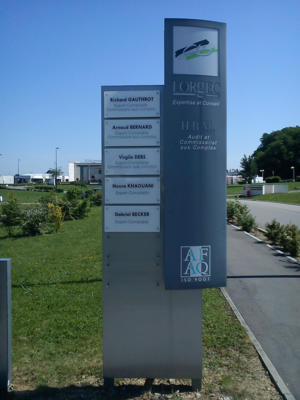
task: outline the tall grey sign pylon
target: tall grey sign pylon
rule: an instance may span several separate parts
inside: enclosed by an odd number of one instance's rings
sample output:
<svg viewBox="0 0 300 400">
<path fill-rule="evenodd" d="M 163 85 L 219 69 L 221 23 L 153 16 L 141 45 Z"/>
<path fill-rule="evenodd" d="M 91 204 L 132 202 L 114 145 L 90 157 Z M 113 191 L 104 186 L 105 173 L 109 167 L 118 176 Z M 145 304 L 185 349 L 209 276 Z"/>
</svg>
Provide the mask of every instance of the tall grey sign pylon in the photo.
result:
<svg viewBox="0 0 300 400">
<path fill-rule="evenodd" d="M 226 286 L 226 51 L 225 24 L 216 22 L 184 19 L 165 19 L 165 79 L 163 147 L 169 151 L 163 153 L 164 185 L 164 257 L 166 289 L 190 289 Z"/>
<path fill-rule="evenodd" d="M 194 20 L 166 19 L 165 24 L 165 86 L 102 86 L 102 155 L 104 175 L 103 199 L 103 378 L 143 377 L 148 378 L 191 378 L 195 387 L 201 385 L 202 367 L 202 320 L 201 288 L 225 286 L 226 280 L 225 178 L 226 164 L 226 87 L 225 64 L 225 25 L 221 23 Z"/>
</svg>

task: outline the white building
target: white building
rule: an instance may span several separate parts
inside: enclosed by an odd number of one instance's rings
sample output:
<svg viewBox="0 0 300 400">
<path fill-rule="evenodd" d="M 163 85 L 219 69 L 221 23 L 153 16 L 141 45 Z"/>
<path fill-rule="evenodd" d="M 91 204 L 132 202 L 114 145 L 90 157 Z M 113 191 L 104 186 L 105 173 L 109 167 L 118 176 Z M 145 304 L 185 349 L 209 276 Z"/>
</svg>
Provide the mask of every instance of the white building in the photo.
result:
<svg viewBox="0 0 300 400">
<path fill-rule="evenodd" d="M 0 175 L 0 184 L 14 184 L 14 176 L 8 176 Z"/>
<path fill-rule="evenodd" d="M 36 174 L 31 174 L 15 175 L 14 178 L 14 182 L 17 183 L 45 183 L 54 184 L 54 179 L 53 175 L 49 174 L 45 174 L 35 173 Z M 67 182 L 69 181 L 69 177 L 67 176 L 58 176 L 57 179 L 58 182 Z"/>
<path fill-rule="evenodd" d="M 237 184 L 243 179 L 241 175 L 230 175 L 232 176 L 227 175 L 226 178 L 226 184 Z"/>
<path fill-rule="evenodd" d="M 98 183 L 102 183 L 102 162 L 68 162 L 69 180 L 71 182 L 82 181 L 86 183 L 96 184 Z"/>
<path fill-rule="evenodd" d="M 257 175 L 257 176 L 252 179 L 252 183 L 264 183 L 263 177 Z"/>
</svg>

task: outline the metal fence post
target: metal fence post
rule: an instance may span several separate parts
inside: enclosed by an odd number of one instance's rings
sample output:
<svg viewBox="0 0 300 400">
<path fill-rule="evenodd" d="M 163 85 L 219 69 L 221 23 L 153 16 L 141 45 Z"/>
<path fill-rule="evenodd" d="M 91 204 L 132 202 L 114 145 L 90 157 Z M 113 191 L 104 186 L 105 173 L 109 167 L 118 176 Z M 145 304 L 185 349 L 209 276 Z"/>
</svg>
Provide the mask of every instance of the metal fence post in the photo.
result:
<svg viewBox="0 0 300 400">
<path fill-rule="evenodd" d="M 11 259 L 0 259 L 0 392 L 7 391 L 10 383 L 11 375 L 11 306 Z"/>
</svg>

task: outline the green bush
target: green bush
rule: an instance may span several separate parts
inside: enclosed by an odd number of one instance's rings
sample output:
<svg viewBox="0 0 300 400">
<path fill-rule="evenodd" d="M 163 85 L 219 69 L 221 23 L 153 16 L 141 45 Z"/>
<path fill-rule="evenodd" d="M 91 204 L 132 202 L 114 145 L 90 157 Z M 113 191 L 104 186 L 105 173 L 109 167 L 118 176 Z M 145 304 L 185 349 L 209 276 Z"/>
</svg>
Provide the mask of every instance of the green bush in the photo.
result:
<svg viewBox="0 0 300 400">
<path fill-rule="evenodd" d="M 245 216 L 249 214 L 249 210 L 246 204 L 241 204 L 241 203 L 237 201 L 236 203 L 235 210 L 235 219 L 237 224 L 241 226 L 242 224 L 242 222 Z"/>
<path fill-rule="evenodd" d="M 73 184 L 73 185 L 81 187 L 87 187 L 87 184 L 83 181 L 77 181 L 71 184 Z"/>
<path fill-rule="evenodd" d="M 69 189 L 64 195 L 59 197 L 55 193 L 51 193 L 47 196 L 40 199 L 40 203 L 44 209 L 48 211 L 48 203 L 61 207 L 62 213 L 64 216 L 64 220 L 68 220 L 81 219 L 87 216 L 90 210 L 90 203 L 88 199 L 84 197 L 84 191 L 80 188 L 74 187 Z"/>
<path fill-rule="evenodd" d="M 257 226 L 257 225 L 254 217 L 248 212 L 243 214 L 242 214 L 240 218 L 240 222 L 239 224 L 245 232 L 250 232 L 258 227 Z"/>
<path fill-rule="evenodd" d="M 299 228 L 295 225 L 294 224 L 290 224 L 283 227 L 283 231 L 280 238 L 280 244 L 285 252 L 287 252 L 291 255 L 293 256 L 297 256 L 299 255 L 300 247 L 300 232 Z"/>
<path fill-rule="evenodd" d="M 7 203 L 2 205 L 1 210 L 0 222 L 2 223 L 7 230 L 8 234 L 8 236 L 13 236 L 13 234 L 14 228 L 20 225 L 22 221 L 23 217 L 23 213 L 21 209 L 18 201 L 16 197 L 12 196 L 9 196 Z"/>
<path fill-rule="evenodd" d="M 279 222 L 274 219 L 270 222 L 272 223 L 268 223 L 265 225 L 266 231 L 266 237 L 273 243 L 271 244 L 278 245 L 280 242 L 281 236 L 283 232 L 283 227 Z"/>
<path fill-rule="evenodd" d="M 295 180 L 298 182 L 300 182 L 300 176 L 296 176 Z"/>
<path fill-rule="evenodd" d="M 90 203 L 88 199 L 75 199 L 71 201 L 69 201 L 65 199 L 61 199 L 59 203 L 56 205 L 59 205 L 62 209 L 62 211 L 64 215 L 64 219 L 67 220 L 81 219 L 87 216 L 90 210 Z"/>
<path fill-rule="evenodd" d="M 48 203 L 48 213 L 47 217 L 49 229 L 56 232 L 61 228 L 64 219 L 64 215 L 61 207 L 52 203 Z"/>
<path fill-rule="evenodd" d="M 236 202 L 234 201 L 227 201 L 227 219 L 229 222 L 233 222 L 234 221 L 235 213 L 235 206 Z"/>
<path fill-rule="evenodd" d="M 237 200 L 233 201 L 228 201 L 227 204 L 227 219 L 228 221 L 237 223 L 237 225 L 241 226 L 243 230 L 247 231 L 248 232 L 255 229 L 257 225 L 256 224 L 255 218 L 251 215 L 248 208 L 246 204 L 242 204 L 238 201 Z"/>
<path fill-rule="evenodd" d="M 78 200 L 83 198 L 84 192 L 83 188 L 81 187 L 72 187 L 65 193 L 64 198 L 65 200 L 70 201 Z"/>
<path fill-rule="evenodd" d="M 281 182 L 281 178 L 278 176 L 269 176 L 271 177 L 266 177 L 265 179 L 266 183 L 276 183 Z"/>
<path fill-rule="evenodd" d="M 41 234 L 46 225 L 47 221 L 47 214 L 46 214 L 44 209 L 40 207 L 36 207 L 36 208 L 29 209 L 25 211 L 23 217 L 22 228 L 23 234 L 29 236 L 33 236 Z"/>
<path fill-rule="evenodd" d="M 34 186 L 34 189 L 35 191 L 50 192 L 55 190 L 53 185 L 38 184 Z"/>
<path fill-rule="evenodd" d="M 99 190 L 93 190 L 89 189 L 85 194 L 86 198 L 88 198 L 89 199 L 92 206 L 101 206 L 102 202 L 102 192 Z"/>
</svg>

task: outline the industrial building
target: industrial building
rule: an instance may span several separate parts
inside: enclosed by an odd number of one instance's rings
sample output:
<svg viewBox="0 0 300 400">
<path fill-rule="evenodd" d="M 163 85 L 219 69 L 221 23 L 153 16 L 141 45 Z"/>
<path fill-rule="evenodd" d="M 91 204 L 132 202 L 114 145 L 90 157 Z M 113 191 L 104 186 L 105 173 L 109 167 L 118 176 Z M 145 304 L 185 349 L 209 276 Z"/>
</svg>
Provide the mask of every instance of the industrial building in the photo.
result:
<svg viewBox="0 0 300 400">
<path fill-rule="evenodd" d="M 88 184 L 97 184 L 102 183 L 102 162 L 68 162 L 69 181 L 71 182 L 82 181 Z"/>
<path fill-rule="evenodd" d="M 28 174 L 18 175 L 18 174 L 14 176 L 14 183 L 18 184 L 23 183 L 43 183 L 54 184 L 54 179 L 53 175 L 45 173 L 45 174 L 36 173 L 34 174 Z M 67 182 L 69 181 L 69 177 L 67 176 L 57 176 L 57 181 L 60 182 Z"/>
</svg>

